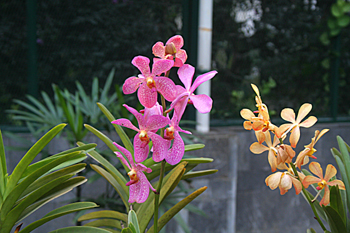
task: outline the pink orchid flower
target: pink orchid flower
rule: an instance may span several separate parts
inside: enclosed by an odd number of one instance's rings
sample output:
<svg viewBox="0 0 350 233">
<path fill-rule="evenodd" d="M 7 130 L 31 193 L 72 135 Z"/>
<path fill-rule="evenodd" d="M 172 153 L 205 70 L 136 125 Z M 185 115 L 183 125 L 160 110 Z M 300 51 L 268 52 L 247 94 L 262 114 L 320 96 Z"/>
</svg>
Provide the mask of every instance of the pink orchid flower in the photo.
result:
<svg viewBox="0 0 350 233">
<path fill-rule="evenodd" d="M 127 173 L 130 178 L 130 181 L 126 183 L 126 186 L 130 186 L 129 191 L 129 198 L 128 202 L 131 203 L 137 202 L 138 203 L 142 203 L 146 201 L 149 195 L 149 190 L 150 188 L 153 192 L 157 192 L 152 186 L 148 180 L 143 172 L 149 173 L 153 171 L 149 168 L 148 168 L 142 164 L 138 163 L 134 163 L 131 153 L 126 149 L 114 142 L 113 144 L 124 154 L 128 161 L 126 160 L 120 152 L 116 151 L 115 153 L 117 157 L 121 159 L 121 161 L 131 170 Z"/>
<path fill-rule="evenodd" d="M 211 71 L 201 75 L 197 77 L 191 87 L 193 76 L 195 72 L 195 68 L 190 65 L 186 64 L 180 67 L 178 71 L 178 75 L 182 83 L 184 84 L 185 88 L 181 86 L 177 85 L 177 96 L 175 100 L 171 103 L 171 107 L 168 111 L 173 108 L 174 108 L 179 120 L 182 116 L 188 103 L 193 103 L 194 107 L 201 113 L 207 113 L 211 111 L 212 105 L 212 99 L 208 96 L 204 94 L 196 95 L 195 96 L 194 92 L 198 86 L 204 82 L 209 80 L 214 77 L 217 71 Z"/>
<path fill-rule="evenodd" d="M 167 41 L 165 47 L 162 42 L 158 42 L 153 46 L 152 50 L 154 55 L 159 58 L 157 58 L 154 58 L 154 61 L 160 60 L 161 57 L 161 59 L 165 59 L 174 60 L 174 67 L 180 67 L 186 62 L 187 58 L 187 54 L 185 50 L 181 49 L 183 47 L 184 43 L 182 36 L 178 35 L 172 37 Z"/>
<path fill-rule="evenodd" d="M 124 94 L 129 94 L 133 93 L 138 89 L 137 95 L 140 102 L 144 107 L 151 108 L 156 104 L 157 100 L 157 92 L 163 95 L 166 100 L 172 101 L 176 98 L 175 85 L 173 81 L 166 77 L 158 76 L 170 70 L 174 63 L 174 61 L 170 60 L 161 60 L 154 62 L 152 68 L 152 72 L 150 72 L 149 64 L 150 60 L 146 57 L 141 56 L 137 56 L 132 60 L 132 64 L 140 70 L 141 74 L 136 77 L 130 77 L 126 79 L 123 85 L 123 90 Z"/>
<path fill-rule="evenodd" d="M 140 113 L 135 109 L 124 104 L 123 106 L 135 116 L 138 122 L 139 128 L 135 127 L 130 120 L 124 118 L 112 121 L 111 123 L 123 126 L 129 128 L 138 132 L 134 138 L 135 161 L 139 163 L 144 161 L 147 157 L 149 152 L 149 147 L 148 145 L 151 139 L 153 143 L 153 159 L 155 162 L 159 162 L 163 160 L 167 152 L 168 148 L 168 142 L 159 135 L 155 133 L 158 129 L 162 128 L 169 124 L 169 118 L 159 115 L 155 115 L 149 116 L 146 120 L 145 116 Z"/>
<path fill-rule="evenodd" d="M 180 135 L 179 136 L 179 132 L 182 132 L 187 134 L 191 134 L 191 132 L 184 130 L 182 130 L 179 126 L 179 122 L 176 114 L 174 114 L 168 128 L 165 129 L 164 134 L 164 138 L 170 141 L 173 140 L 173 144 L 171 148 L 168 152 L 165 158 L 166 162 L 172 165 L 179 163 L 182 158 L 183 157 L 185 148 L 184 147 L 184 143 Z"/>
</svg>

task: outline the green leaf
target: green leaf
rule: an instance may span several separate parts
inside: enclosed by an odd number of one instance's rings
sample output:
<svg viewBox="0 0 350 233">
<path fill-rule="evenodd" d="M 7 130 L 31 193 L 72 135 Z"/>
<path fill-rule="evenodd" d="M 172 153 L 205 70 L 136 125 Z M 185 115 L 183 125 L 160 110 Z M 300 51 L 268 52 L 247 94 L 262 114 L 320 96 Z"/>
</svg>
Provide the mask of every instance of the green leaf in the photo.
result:
<svg viewBox="0 0 350 233">
<path fill-rule="evenodd" d="M 188 204 L 192 201 L 207 189 L 207 187 L 202 187 L 191 194 L 182 200 L 166 212 L 159 218 L 158 223 L 158 231 L 162 229 L 176 214 Z M 147 233 L 151 233 L 154 232 L 154 226 L 152 226 L 147 232 Z"/>
<path fill-rule="evenodd" d="M 79 202 L 77 203 L 72 203 L 56 209 L 52 211 L 47 214 L 42 218 L 39 220 L 32 223 L 20 231 L 20 233 L 28 233 L 49 221 L 67 214 L 79 211 L 98 207 L 95 203 L 91 202 Z"/>
<path fill-rule="evenodd" d="M 185 145 L 185 152 L 197 150 L 204 148 L 206 146 L 203 144 L 192 144 L 190 145 Z"/>
<path fill-rule="evenodd" d="M 337 18 L 337 22 L 340 27 L 345 27 L 349 25 L 350 21 L 350 17 L 347 15 L 343 15 Z"/>
<path fill-rule="evenodd" d="M 342 198 L 338 186 L 333 186 L 331 187 L 330 188 L 330 206 L 339 214 L 341 218 L 345 225 L 346 221 L 346 214 L 345 209 L 343 205 Z"/>
<path fill-rule="evenodd" d="M 334 148 L 333 147 L 331 151 L 336 161 L 340 172 L 342 177 L 342 180 L 345 186 L 346 190 L 350 190 L 350 185 L 346 171 L 345 167 L 342 161 L 340 156 L 341 156 L 340 152 L 338 151 Z M 350 192 L 346 192 L 346 203 L 349 209 L 350 205 Z"/>
<path fill-rule="evenodd" d="M 323 208 L 327 216 L 328 221 L 327 221 L 331 229 L 331 232 L 334 233 L 342 233 L 346 232 L 346 228 L 345 224 L 338 213 L 333 207 L 329 206 L 324 206 L 321 208 Z"/>
<path fill-rule="evenodd" d="M 331 8 L 331 12 L 333 16 L 337 17 L 341 17 L 339 16 L 343 15 L 343 11 L 341 7 L 337 4 L 332 4 Z"/>
<path fill-rule="evenodd" d="M 112 124 L 114 127 L 118 135 L 123 143 L 124 147 L 133 154 L 134 153 L 133 146 L 129 138 L 121 126 L 114 124 Z M 114 117 L 104 105 L 100 103 L 97 103 L 98 106 L 111 123 L 113 121 L 116 119 Z"/>
<path fill-rule="evenodd" d="M 319 38 L 322 44 L 326 46 L 330 44 L 330 40 L 327 32 L 325 32 L 321 34 L 320 38 Z"/>
<path fill-rule="evenodd" d="M 134 227 L 136 231 L 135 233 L 140 233 L 140 230 L 137 216 L 134 210 L 130 210 L 128 216 L 128 227 L 129 225 L 129 228 L 131 223 Z"/>
<path fill-rule="evenodd" d="M 307 233 L 316 233 L 316 231 L 312 228 L 308 229 L 307 228 Z"/>
<path fill-rule="evenodd" d="M 8 197 L 7 196 L 12 190 L 18 182 L 25 170 L 28 166 L 33 160 L 50 141 L 67 125 L 65 124 L 60 124 L 52 129 L 47 133 L 33 145 L 20 161 L 15 168 L 8 181 L 6 190 L 5 191 L 4 198 Z"/>
<path fill-rule="evenodd" d="M 73 227 L 69 227 L 63 228 L 49 232 L 50 233 L 110 233 L 110 231 L 100 228 L 95 227 L 83 226 L 71 226 Z"/>
<path fill-rule="evenodd" d="M 350 3 L 348 2 L 344 2 L 343 9 L 342 7 L 343 13 L 347 13 L 350 12 Z"/>
<path fill-rule="evenodd" d="M 5 153 L 3 141 L 1 130 L 0 131 L 0 190 L 1 198 L 4 194 L 4 193 L 6 185 L 5 178 L 7 174 L 7 167 Z M 2 199 L 1 201 L 0 203 L 2 203 Z"/>
<path fill-rule="evenodd" d="M 189 179 L 202 176 L 213 174 L 217 172 L 219 170 L 215 169 L 208 169 L 210 170 L 205 170 L 199 171 L 189 172 L 182 176 L 182 180 L 187 179 Z"/>
<path fill-rule="evenodd" d="M 128 227 L 129 228 L 124 228 L 121 233 L 137 233 L 133 231 Z"/>
<path fill-rule="evenodd" d="M 103 227 L 116 228 L 121 230 L 122 228 L 120 221 L 113 219 L 100 219 L 96 220 L 89 222 L 83 225 L 86 226 L 99 227 Z"/>
<path fill-rule="evenodd" d="M 90 165 L 93 170 L 94 170 L 106 179 L 114 188 L 118 193 L 122 200 L 127 210 L 129 209 L 128 197 L 129 193 L 124 190 L 128 190 L 126 183 L 123 182 L 123 180 L 119 179 L 118 180 L 114 178 L 111 174 L 102 168 L 96 165 L 92 164 Z M 123 187 L 125 186 L 126 188 Z"/>
<path fill-rule="evenodd" d="M 89 213 L 86 214 L 80 217 L 79 217 L 78 221 L 82 221 L 94 219 L 103 218 L 111 218 L 119 220 L 121 220 L 126 223 L 127 223 L 128 219 L 128 217 L 126 214 L 111 210 L 103 210 L 101 211 L 97 211 Z"/>
</svg>

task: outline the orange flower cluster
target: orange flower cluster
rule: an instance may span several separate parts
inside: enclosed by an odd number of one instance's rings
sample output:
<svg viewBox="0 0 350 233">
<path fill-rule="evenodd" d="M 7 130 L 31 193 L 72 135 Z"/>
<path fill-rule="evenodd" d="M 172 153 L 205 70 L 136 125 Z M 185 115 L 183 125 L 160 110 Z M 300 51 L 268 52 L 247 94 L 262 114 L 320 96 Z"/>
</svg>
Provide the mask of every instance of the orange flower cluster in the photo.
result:
<svg viewBox="0 0 350 233">
<path fill-rule="evenodd" d="M 330 129 L 316 130 L 315 135 L 311 140 L 311 144 L 305 145 L 305 149 L 301 151 L 293 163 L 296 153 L 295 148 L 300 138 L 300 127 L 308 128 L 314 125 L 317 121 L 316 116 L 311 116 L 303 121 L 312 109 L 312 105 L 308 103 L 303 104 L 300 108 L 296 117 L 294 110 L 290 108 L 286 108 L 281 111 L 281 118 L 290 123 L 285 123 L 278 127 L 271 123 L 267 106 L 263 103 L 257 85 L 251 84 L 253 89 L 256 94 L 255 98 L 257 110 L 253 111 L 246 109 L 242 109 L 240 113 L 245 120 L 243 125 L 246 130 L 254 130 L 257 140 L 250 147 L 251 152 L 255 154 L 260 154 L 268 150 L 268 160 L 273 174 L 269 175 L 265 180 L 266 185 L 273 190 L 279 187 L 281 195 L 285 194 L 293 185 L 298 195 L 302 190 L 304 186 L 306 188 L 311 184 L 317 183 L 317 188 L 319 192 L 316 197 L 324 189 L 324 195 L 319 205 L 329 205 L 329 190 L 328 186 L 338 185 L 340 189 L 346 189 L 342 181 L 334 179 L 330 182 L 329 180 L 336 175 L 337 171 L 334 166 L 328 164 L 325 176 L 323 177 L 322 167 L 316 162 L 311 162 L 309 166 L 310 171 L 318 177 L 306 176 L 301 172 L 297 171 L 296 167 L 300 169 L 302 165 L 308 164 L 310 158 L 315 159 L 314 153 L 316 152 L 315 143 Z M 289 137 L 289 145 L 284 142 L 287 137 Z"/>
</svg>

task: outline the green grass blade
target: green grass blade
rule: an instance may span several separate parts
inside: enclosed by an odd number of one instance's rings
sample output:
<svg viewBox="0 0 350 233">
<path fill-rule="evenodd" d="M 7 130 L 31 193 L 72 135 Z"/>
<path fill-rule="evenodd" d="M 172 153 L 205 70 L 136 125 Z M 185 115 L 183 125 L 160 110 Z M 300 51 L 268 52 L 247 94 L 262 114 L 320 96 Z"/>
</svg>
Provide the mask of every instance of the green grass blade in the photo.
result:
<svg viewBox="0 0 350 233">
<path fill-rule="evenodd" d="M 213 174 L 217 172 L 219 170 L 215 169 L 207 169 L 209 170 L 205 170 L 199 171 L 189 172 L 182 176 L 183 181 L 185 179 L 189 179 L 202 176 Z"/>
<path fill-rule="evenodd" d="M 5 178 L 7 175 L 7 166 L 6 161 L 5 152 L 2 135 L 2 134 L 0 129 L 0 193 L 2 197 L 5 191 L 6 183 Z"/>
<path fill-rule="evenodd" d="M 26 169 L 33 160 L 50 141 L 67 125 L 65 124 L 60 124 L 52 129 L 47 133 L 33 145 L 20 161 L 15 168 L 13 172 L 9 178 L 6 190 L 4 196 L 5 199 L 7 196 L 12 190 L 18 182 L 22 175 L 25 171 Z"/>
<path fill-rule="evenodd" d="M 188 204 L 192 201 L 207 189 L 207 187 L 205 186 L 197 190 L 182 200 L 166 212 L 159 218 L 158 223 L 158 231 L 164 227 L 170 220 L 172 218 L 182 209 Z M 147 232 L 147 233 L 151 233 L 154 232 L 153 225 Z"/>
<path fill-rule="evenodd" d="M 27 109 L 38 116 L 43 117 L 41 118 L 45 118 L 45 115 L 41 112 L 40 111 L 40 110 L 29 104 L 23 101 L 19 100 L 14 100 L 14 102 L 18 104 Z"/>
<path fill-rule="evenodd" d="M 128 219 L 128 217 L 125 213 L 121 213 L 117 211 L 109 210 L 100 210 L 102 211 L 97 211 L 86 214 L 80 217 L 79 217 L 78 221 L 82 221 L 94 219 L 105 218 L 110 218 L 114 219 L 121 220 L 126 223 L 127 223 Z"/>
</svg>

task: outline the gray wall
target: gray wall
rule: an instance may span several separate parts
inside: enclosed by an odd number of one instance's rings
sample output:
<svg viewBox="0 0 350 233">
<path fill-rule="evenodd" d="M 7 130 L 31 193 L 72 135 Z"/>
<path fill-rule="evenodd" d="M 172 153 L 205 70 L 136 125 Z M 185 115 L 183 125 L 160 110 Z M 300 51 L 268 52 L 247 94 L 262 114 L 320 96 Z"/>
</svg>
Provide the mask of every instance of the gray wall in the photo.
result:
<svg viewBox="0 0 350 233">
<path fill-rule="evenodd" d="M 183 215 L 187 220 L 193 233 L 203 233 L 210 232 L 227 233 L 231 232 L 244 233 L 271 233 L 306 232 L 307 228 L 313 227 L 318 232 L 322 231 L 313 217 L 311 209 L 303 198 L 301 194 L 297 196 L 293 187 L 285 196 L 281 196 L 278 189 L 273 191 L 265 185 L 265 178 L 271 173 L 267 158 L 267 152 L 259 155 L 252 154 L 249 150 L 249 146 L 256 141 L 254 133 L 238 127 L 228 127 L 212 128 L 210 133 L 195 135 L 207 146 L 202 150 L 190 152 L 191 155 L 214 158 L 214 163 L 200 165 L 197 169 L 219 169 L 218 173 L 206 177 L 194 179 L 190 185 L 195 188 L 207 186 L 207 190 L 193 202 L 196 205 L 207 213 L 207 218 L 184 211 Z M 331 129 L 316 145 L 318 161 L 325 170 L 327 162 L 336 165 L 329 148 L 337 147 L 336 136 L 340 135 L 346 141 L 350 142 L 350 123 L 324 124 L 320 123 L 310 129 L 301 128 L 301 138 L 297 148 L 297 154 L 305 145 L 310 143 L 316 129 L 320 130 L 326 128 Z M 63 205 L 74 198 L 74 193 L 69 193 L 48 204 L 27 219 L 25 225 L 38 219 L 53 209 Z M 67 215 L 59 220 L 48 223 L 34 232 L 43 233 L 65 226 L 73 225 L 73 215 Z M 83 184 L 83 195 L 94 197 L 101 194 L 106 189 L 106 183 L 101 178 L 92 188 L 90 184 Z M 10 172 L 24 152 L 6 151 Z M 50 153 L 66 149 L 70 146 L 62 140 L 55 139 L 49 146 Z M 104 149 L 106 145 L 91 135 L 86 141 L 98 143 L 98 148 Z M 4 136 L 4 145 L 15 146 L 19 143 Z M 180 232 L 173 222 L 167 232 Z M 111 135 L 112 140 L 117 135 Z M 28 138 L 28 134 L 23 136 Z M 96 184 L 100 185 L 97 189 Z"/>
</svg>

